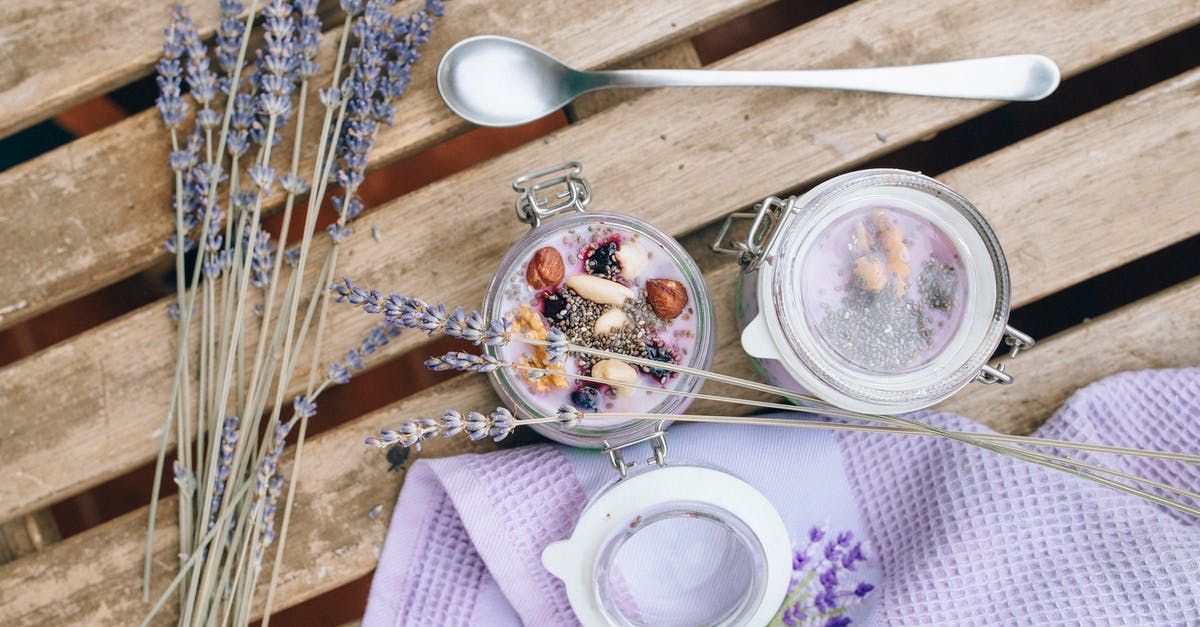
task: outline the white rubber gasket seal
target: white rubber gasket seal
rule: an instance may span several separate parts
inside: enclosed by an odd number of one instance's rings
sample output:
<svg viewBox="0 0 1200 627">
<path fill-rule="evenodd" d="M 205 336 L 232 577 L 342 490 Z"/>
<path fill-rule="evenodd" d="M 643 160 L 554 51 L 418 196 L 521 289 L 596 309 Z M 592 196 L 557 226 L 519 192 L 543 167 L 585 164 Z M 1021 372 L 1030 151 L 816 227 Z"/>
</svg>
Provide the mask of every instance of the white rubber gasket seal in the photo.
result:
<svg viewBox="0 0 1200 627">
<path fill-rule="evenodd" d="M 584 627 L 603 627 L 611 624 L 604 612 L 596 593 L 595 568 L 605 541 L 620 528 L 627 528 L 630 520 L 651 507 L 672 502 L 689 502 L 710 505 L 724 510 L 742 521 L 761 544 L 766 564 L 766 577 L 761 599 L 747 620 L 735 624 L 754 626 L 766 625 L 775 616 L 786 595 L 791 576 L 792 549 L 786 527 L 778 512 L 763 494 L 746 482 L 724 472 L 699 466 L 666 466 L 632 476 L 619 482 L 596 498 L 581 515 L 570 538 L 549 544 L 541 555 L 546 569 L 563 581 L 573 610 Z M 733 627 L 733 623 L 722 623 L 722 627 Z"/>
</svg>

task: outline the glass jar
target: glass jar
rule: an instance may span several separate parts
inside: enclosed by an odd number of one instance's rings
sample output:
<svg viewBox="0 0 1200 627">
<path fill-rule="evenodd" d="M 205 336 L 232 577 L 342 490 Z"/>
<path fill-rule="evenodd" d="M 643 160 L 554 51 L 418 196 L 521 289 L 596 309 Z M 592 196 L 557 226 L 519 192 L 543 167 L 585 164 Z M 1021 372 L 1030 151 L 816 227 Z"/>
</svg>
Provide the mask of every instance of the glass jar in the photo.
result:
<svg viewBox="0 0 1200 627">
<path fill-rule="evenodd" d="M 576 342 L 596 348 L 707 370 L 712 363 L 716 326 L 710 295 L 697 264 L 673 238 L 644 220 L 616 213 L 584 212 L 592 194 L 578 163 L 569 163 L 516 179 L 513 187 L 522 194 L 517 203 L 518 218 L 534 227 L 504 256 L 485 296 L 485 317 L 493 320 L 505 314 L 514 320 L 514 332 L 544 339 L 549 328 L 556 326 Z M 520 418 L 553 417 L 564 403 L 587 412 L 672 414 L 684 412 L 691 398 L 628 388 L 616 388 L 576 379 L 568 375 L 601 375 L 592 368 L 604 368 L 604 379 L 627 377 L 632 384 L 689 392 L 699 391 L 703 379 L 591 357 L 569 357 L 560 371 L 531 379 L 529 370 L 499 369 L 488 374 L 495 390 Z M 644 420 L 585 420 L 569 430 L 555 423 L 532 425 L 548 438 L 575 446 L 595 448 L 636 439 L 656 430 L 653 422 Z M 544 349 L 512 341 L 504 347 L 489 347 L 488 353 L 504 361 L 534 368 L 549 368 Z"/>
<path fill-rule="evenodd" d="M 700 465 L 666 465 L 665 420 L 588 420 L 586 412 L 672 414 L 684 412 L 691 398 L 628 387 L 609 388 L 572 375 L 687 392 L 698 392 L 704 379 L 635 367 L 625 362 L 606 366 L 571 355 L 560 372 L 529 378 L 523 373 L 548 369 L 545 351 L 517 340 L 487 350 L 492 357 L 520 368 L 501 368 L 488 373 L 495 390 L 522 419 L 553 417 L 567 403 L 586 413 L 577 426 L 565 429 L 556 422 L 532 425 L 547 437 L 572 446 L 602 449 L 619 476 L 583 510 L 570 538 L 549 544 L 541 556 L 546 569 L 564 581 L 572 608 L 584 626 L 697 624 L 749 626 L 766 625 L 784 600 L 791 575 L 791 549 L 785 524 L 770 502 L 752 486 L 729 474 Z M 514 321 L 514 332 L 544 339 L 550 326 L 563 331 L 575 343 L 704 370 L 710 368 L 715 344 L 715 319 L 710 295 L 695 262 L 672 237 L 642 220 L 621 214 L 584 212 L 592 196 L 578 163 L 568 163 L 518 178 L 513 186 L 521 195 L 517 202 L 518 218 L 534 227 L 506 255 L 488 289 L 484 305 L 487 320 L 509 315 Z M 654 454 L 641 466 L 625 461 L 621 451 L 649 443 Z M 647 547 L 661 548 L 668 543 L 678 548 L 649 561 Z M 699 597 L 707 603 L 685 603 Z"/>
<path fill-rule="evenodd" d="M 585 627 L 618 626 L 684 627 L 693 625 L 756 626 L 769 623 L 786 596 L 792 573 L 792 551 L 786 527 L 773 505 L 751 485 L 723 471 L 700 465 L 665 465 L 666 444 L 660 432 L 651 438 L 653 455 L 639 472 L 630 472 L 618 449 L 608 451 L 622 477 L 595 496 L 583 510 L 570 538 L 549 544 L 541 556 L 544 567 L 562 580 L 575 615 Z"/>
<path fill-rule="evenodd" d="M 1002 364 L 994 369 L 987 363 L 1004 338 L 1012 357 L 1035 342 L 1007 324 L 1011 305 L 1008 267 L 996 235 L 973 205 L 942 183 L 917 173 L 891 169 L 874 169 L 845 174 L 825 182 L 799 197 L 765 199 L 753 213 L 731 215 L 713 246 L 714 251 L 738 256 L 741 268 L 734 307 L 742 330 L 741 343 L 762 375 L 776 386 L 816 397 L 836 407 L 865 413 L 892 414 L 928 407 L 952 395 L 971 382 L 1012 383 Z M 752 220 L 746 240 L 725 244 L 734 222 Z"/>
</svg>

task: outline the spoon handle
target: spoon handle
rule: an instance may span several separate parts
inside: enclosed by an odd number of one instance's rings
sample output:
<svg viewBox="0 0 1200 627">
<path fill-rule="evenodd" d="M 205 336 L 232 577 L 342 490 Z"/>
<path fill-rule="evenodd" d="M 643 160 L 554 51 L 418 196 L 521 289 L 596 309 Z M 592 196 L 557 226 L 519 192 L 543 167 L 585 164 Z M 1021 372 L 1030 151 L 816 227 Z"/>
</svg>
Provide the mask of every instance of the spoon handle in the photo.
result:
<svg viewBox="0 0 1200 627">
<path fill-rule="evenodd" d="M 1060 80 L 1059 68 L 1051 59 L 1040 55 L 1011 55 L 920 65 L 854 69 L 775 71 L 653 70 L 621 70 L 597 72 L 580 72 L 578 78 L 582 91 L 618 87 L 651 87 L 674 86 L 697 87 L 762 86 L 852 90 L 941 97 L 1029 101 L 1040 100 L 1054 91 Z"/>
</svg>

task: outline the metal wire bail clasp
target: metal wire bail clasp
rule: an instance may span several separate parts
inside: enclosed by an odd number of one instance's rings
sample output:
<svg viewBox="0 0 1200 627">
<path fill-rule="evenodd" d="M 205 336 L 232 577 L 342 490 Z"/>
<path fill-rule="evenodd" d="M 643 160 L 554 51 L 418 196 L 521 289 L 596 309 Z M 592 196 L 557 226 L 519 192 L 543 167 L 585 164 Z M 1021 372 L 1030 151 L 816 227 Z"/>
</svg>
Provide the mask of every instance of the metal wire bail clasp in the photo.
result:
<svg viewBox="0 0 1200 627">
<path fill-rule="evenodd" d="M 636 466 L 637 462 L 633 461 L 625 461 L 621 453 L 622 449 L 645 442 L 650 441 L 653 452 L 653 456 L 645 460 L 648 465 L 664 466 L 667 452 L 667 445 L 665 439 L 665 425 L 660 421 L 656 430 L 645 436 L 617 445 L 611 445 L 608 441 L 604 441 L 602 450 L 609 458 L 611 464 L 620 474 L 621 479 L 626 478 L 630 468 Z"/>
<path fill-rule="evenodd" d="M 1036 343 L 1033 338 L 1009 325 L 1005 326 L 1005 343 L 1009 348 L 1008 361 L 1014 360 L 1020 352 L 1033 347 Z M 1005 371 L 1005 363 L 1001 363 L 994 367 L 985 364 L 975 379 L 983 384 L 996 384 L 1007 385 L 1013 383 L 1014 377 Z"/>
<path fill-rule="evenodd" d="M 765 199 L 754 207 L 754 211 L 734 213 L 726 219 L 711 247 L 712 252 L 732 256 L 736 256 L 744 271 L 749 272 L 757 268 L 766 250 L 770 249 L 781 230 L 779 226 L 785 217 L 790 214 L 797 201 L 796 197 L 789 197 L 786 201 L 773 196 Z M 731 233 L 734 222 L 752 220 L 746 236 L 744 240 L 731 240 Z M 725 239 L 730 239 L 729 244 L 725 243 Z"/>
<path fill-rule="evenodd" d="M 568 162 L 517 177 L 513 182 L 513 189 L 520 194 L 515 203 L 518 219 L 534 228 L 538 227 L 542 220 L 564 212 L 584 212 L 591 199 L 591 191 L 589 183 L 580 176 L 582 166 L 577 162 Z M 548 190 L 544 195 L 539 197 L 539 193 Z"/>
</svg>

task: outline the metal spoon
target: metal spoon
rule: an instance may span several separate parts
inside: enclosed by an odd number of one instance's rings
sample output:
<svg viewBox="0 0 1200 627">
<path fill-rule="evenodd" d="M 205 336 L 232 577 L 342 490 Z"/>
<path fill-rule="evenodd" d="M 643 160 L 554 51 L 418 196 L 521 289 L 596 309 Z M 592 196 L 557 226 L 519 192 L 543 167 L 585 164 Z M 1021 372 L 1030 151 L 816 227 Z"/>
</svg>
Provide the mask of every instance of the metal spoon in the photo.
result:
<svg viewBox="0 0 1200 627">
<path fill-rule="evenodd" d="M 680 86 L 693 87 L 764 86 L 855 90 L 943 97 L 1030 101 L 1044 98 L 1055 90 L 1060 80 L 1059 67 L 1050 59 L 1040 55 L 1015 55 L 910 66 L 857 69 L 774 71 L 724 71 L 681 69 L 584 72 L 570 68 L 543 51 L 524 42 L 501 36 L 478 36 L 462 40 L 447 51 L 438 68 L 437 83 L 445 104 L 466 120 L 484 126 L 507 127 L 534 121 L 564 106 L 583 93 L 604 88 Z"/>
</svg>

